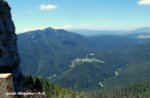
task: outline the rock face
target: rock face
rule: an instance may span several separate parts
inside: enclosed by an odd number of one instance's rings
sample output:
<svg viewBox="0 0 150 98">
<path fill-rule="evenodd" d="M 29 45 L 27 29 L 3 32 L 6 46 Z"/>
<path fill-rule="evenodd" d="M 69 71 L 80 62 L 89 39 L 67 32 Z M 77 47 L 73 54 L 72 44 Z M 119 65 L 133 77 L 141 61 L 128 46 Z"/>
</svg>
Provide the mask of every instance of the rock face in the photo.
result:
<svg viewBox="0 0 150 98">
<path fill-rule="evenodd" d="M 0 98 L 13 98 L 13 96 L 10 96 L 13 91 L 13 85 L 12 78 L 12 74 L 8 73 L 4 73 L 6 74 L 0 74 Z"/>
<path fill-rule="evenodd" d="M 17 51 L 17 47 L 16 40 L 17 42 L 17 37 L 15 33 L 15 26 L 12 20 L 11 13 L 11 9 L 6 1 L 2 0 L 0 0 L 0 73 L 12 73 L 13 77 L 14 86 L 15 85 L 17 85 L 19 80 L 20 71 L 19 66 L 19 56 Z"/>
</svg>

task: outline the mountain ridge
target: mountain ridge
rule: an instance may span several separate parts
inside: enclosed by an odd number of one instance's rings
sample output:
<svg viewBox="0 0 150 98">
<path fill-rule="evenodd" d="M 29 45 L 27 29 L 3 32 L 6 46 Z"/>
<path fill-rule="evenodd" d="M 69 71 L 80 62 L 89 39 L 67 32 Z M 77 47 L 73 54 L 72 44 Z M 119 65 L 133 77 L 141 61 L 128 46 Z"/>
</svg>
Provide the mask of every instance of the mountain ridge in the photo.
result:
<svg viewBox="0 0 150 98">
<path fill-rule="evenodd" d="M 149 45 L 150 41 L 148 40 L 142 40 L 141 44 L 141 40 L 136 38 L 124 35 L 105 35 L 86 37 L 79 34 L 74 33 L 63 30 L 57 30 L 50 28 L 45 29 L 47 30 L 43 30 L 25 33 L 18 36 L 18 42 L 19 50 L 22 59 L 21 64 L 22 69 L 24 69 L 24 74 L 30 74 L 34 76 L 41 76 L 51 80 L 50 81 L 62 84 L 62 86 L 67 87 L 71 87 L 72 89 L 81 90 L 81 89 L 86 90 L 92 88 L 99 88 L 99 84 L 103 84 L 104 80 L 106 80 L 114 76 L 115 75 L 119 76 L 121 74 L 117 75 L 117 71 L 119 68 L 124 70 L 124 68 L 127 64 L 131 65 L 135 65 L 141 63 L 141 64 L 148 61 L 148 59 L 144 57 L 149 57 L 146 52 L 150 51 L 148 50 L 150 49 L 146 50 Z M 100 68 L 98 67 L 98 63 L 93 62 L 93 63 L 86 62 L 86 64 L 82 63 L 81 62 L 81 66 L 73 67 L 75 68 L 70 69 L 71 62 L 78 58 L 83 59 L 84 62 L 85 61 L 94 58 L 98 60 L 105 61 L 105 63 Z M 98 73 L 100 77 L 88 78 L 87 72 L 90 72 L 89 77 L 91 77 L 93 73 L 96 76 Z M 86 83 L 83 81 L 85 77 L 89 81 L 96 81 L 96 83 L 87 82 L 88 86 L 87 87 Z M 68 81 L 72 80 L 77 81 L 77 79 L 80 79 L 80 82 L 74 84 L 74 82 L 69 82 L 68 84 Z M 100 70 L 98 71 L 90 71 L 90 69 L 96 70 Z M 88 54 L 88 59 L 84 59 Z M 110 71 L 103 71 L 104 69 L 108 70 Z M 74 73 L 74 72 L 78 72 L 78 75 Z M 96 55 L 90 55 L 91 53 Z M 82 75 L 82 78 L 78 77 Z M 99 81 L 95 80 L 99 78 Z M 81 85 L 82 83 L 81 82 L 86 85 Z"/>
</svg>

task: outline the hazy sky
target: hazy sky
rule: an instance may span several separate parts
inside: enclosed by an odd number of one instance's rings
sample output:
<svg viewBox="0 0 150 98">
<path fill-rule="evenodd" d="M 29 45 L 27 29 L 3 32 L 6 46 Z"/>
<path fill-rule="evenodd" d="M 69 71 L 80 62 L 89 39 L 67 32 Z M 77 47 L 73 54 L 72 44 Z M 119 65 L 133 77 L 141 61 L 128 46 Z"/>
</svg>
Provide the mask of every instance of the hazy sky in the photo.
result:
<svg viewBox="0 0 150 98">
<path fill-rule="evenodd" d="M 10 5 L 12 8 L 12 15 L 16 26 L 17 32 L 21 32 L 39 28 L 53 27 L 57 28 L 72 29 L 129 29 L 141 27 L 149 27 L 150 25 L 150 0 L 6 0 Z"/>
</svg>

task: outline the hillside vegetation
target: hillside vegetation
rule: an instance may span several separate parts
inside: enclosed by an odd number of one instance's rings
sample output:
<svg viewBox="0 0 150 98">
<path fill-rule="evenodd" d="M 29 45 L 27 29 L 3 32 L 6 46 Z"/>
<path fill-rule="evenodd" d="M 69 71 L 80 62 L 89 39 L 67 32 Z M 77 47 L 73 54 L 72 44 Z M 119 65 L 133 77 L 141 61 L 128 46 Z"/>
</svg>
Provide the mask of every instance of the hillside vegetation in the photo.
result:
<svg viewBox="0 0 150 98">
<path fill-rule="evenodd" d="M 91 98 L 90 95 L 86 95 L 86 93 L 84 92 L 76 92 L 71 90 L 67 88 L 64 88 L 56 84 L 51 83 L 46 80 L 42 78 L 37 77 L 25 76 L 23 80 L 24 88 L 23 88 L 25 92 L 38 92 L 42 93 L 44 92 L 45 94 L 41 96 L 44 96 L 44 98 Z M 36 95 L 31 97 L 35 98 L 40 97 L 40 94 L 39 96 Z"/>
<path fill-rule="evenodd" d="M 25 87 L 24 89 L 25 91 L 40 92 L 45 92 L 45 97 L 48 98 L 149 98 L 150 96 L 150 82 L 140 83 L 136 83 L 126 86 L 119 86 L 108 88 L 102 88 L 96 91 L 89 91 L 85 92 L 81 91 L 80 92 L 76 92 L 67 88 L 62 88 L 61 86 L 51 83 L 44 79 L 37 77 L 26 76 L 23 80 L 24 86 Z M 35 97 L 34 95 L 33 97 Z"/>
<path fill-rule="evenodd" d="M 110 89 L 106 89 L 102 90 L 99 92 L 95 94 L 95 98 L 149 98 L 150 96 L 150 83 L 145 83 L 141 84 L 136 84 L 125 87 L 118 87 L 120 86 Z M 93 95 L 94 97 L 94 94 Z"/>
</svg>

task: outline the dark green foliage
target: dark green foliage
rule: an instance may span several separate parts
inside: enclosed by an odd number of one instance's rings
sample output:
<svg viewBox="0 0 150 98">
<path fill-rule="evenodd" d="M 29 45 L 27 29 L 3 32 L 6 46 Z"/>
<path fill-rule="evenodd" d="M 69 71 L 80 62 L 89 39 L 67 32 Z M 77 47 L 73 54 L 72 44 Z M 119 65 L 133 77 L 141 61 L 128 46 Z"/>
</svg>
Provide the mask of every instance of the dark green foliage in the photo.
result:
<svg viewBox="0 0 150 98">
<path fill-rule="evenodd" d="M 43 88 L 42 83 L 39 78 L 35 78 L 34 85 L 33 86 L 35 90 L 39 91 L 43 91 Z"/>
<path fill-rule="evenodd" d="M 31 87 L 32 86 L 36 84 L 37 84 L 36 81 L 38 81 L 39 88 L 40 87 L 42 87 L 43 90 L 42 91 L 46 93 L 46 98 L 149 98 L 150 96 L 150 84 L 149 82 L 145 83 L 137 83 L 123 87 L 121 86 L 108 88 L 104 88 L 96 91 L 80 92 L 75 92 L 71 90 L 64 88 L 63 88 L 58 85 L 51 83 L 44 79 L 35 77 L 33 79 L 31 76 L 27 76 L 23 79 L 25 84 L 26 81 L 26 88 L 28 88 L 28 90 L 26 89 L 25 91 L 29 91 L 36 92 L 40 89 L 36 87 L 36 89 Z"/>
<path fill-rule="evenodd" d="M 63 88 L 60 86 L 59 85 L 50 83 L 46 80 L 42 78 L 36 77 L 32 78 L 34 77 L 29 76 L 25 76 L 23 79 L 24 87 L 24 91 L 27 92 L 27 91 L 34 92 L 45 92 L 45 98 L 91 98 L 87 96 L 86 95 L 84 92 L 78 93 L 68 89 L 64 88 Z M 34 95 L 33 97 L 35 97 Z"/>
<path fill-rule="evenodd" d="M 34 89 L 34 81 L 32 77 L 31 78 L 31 74 L 30 76 L 25 76 L 23 79 L 23 83 L 25 91 L 26 90 L 28 90 L 28 89 L 33 91 Z"/>
<path fill-rule="evenodd" d="M 150 96 L 150 83 L 148 83 L 138 84 L 140 83 L 132 85 L 125 87 L 117 87 L 110 89 L 111 88 L 103 90 L 102 90 L 95 94 L 96 98 L 149 98 Z"/>
</svg>

